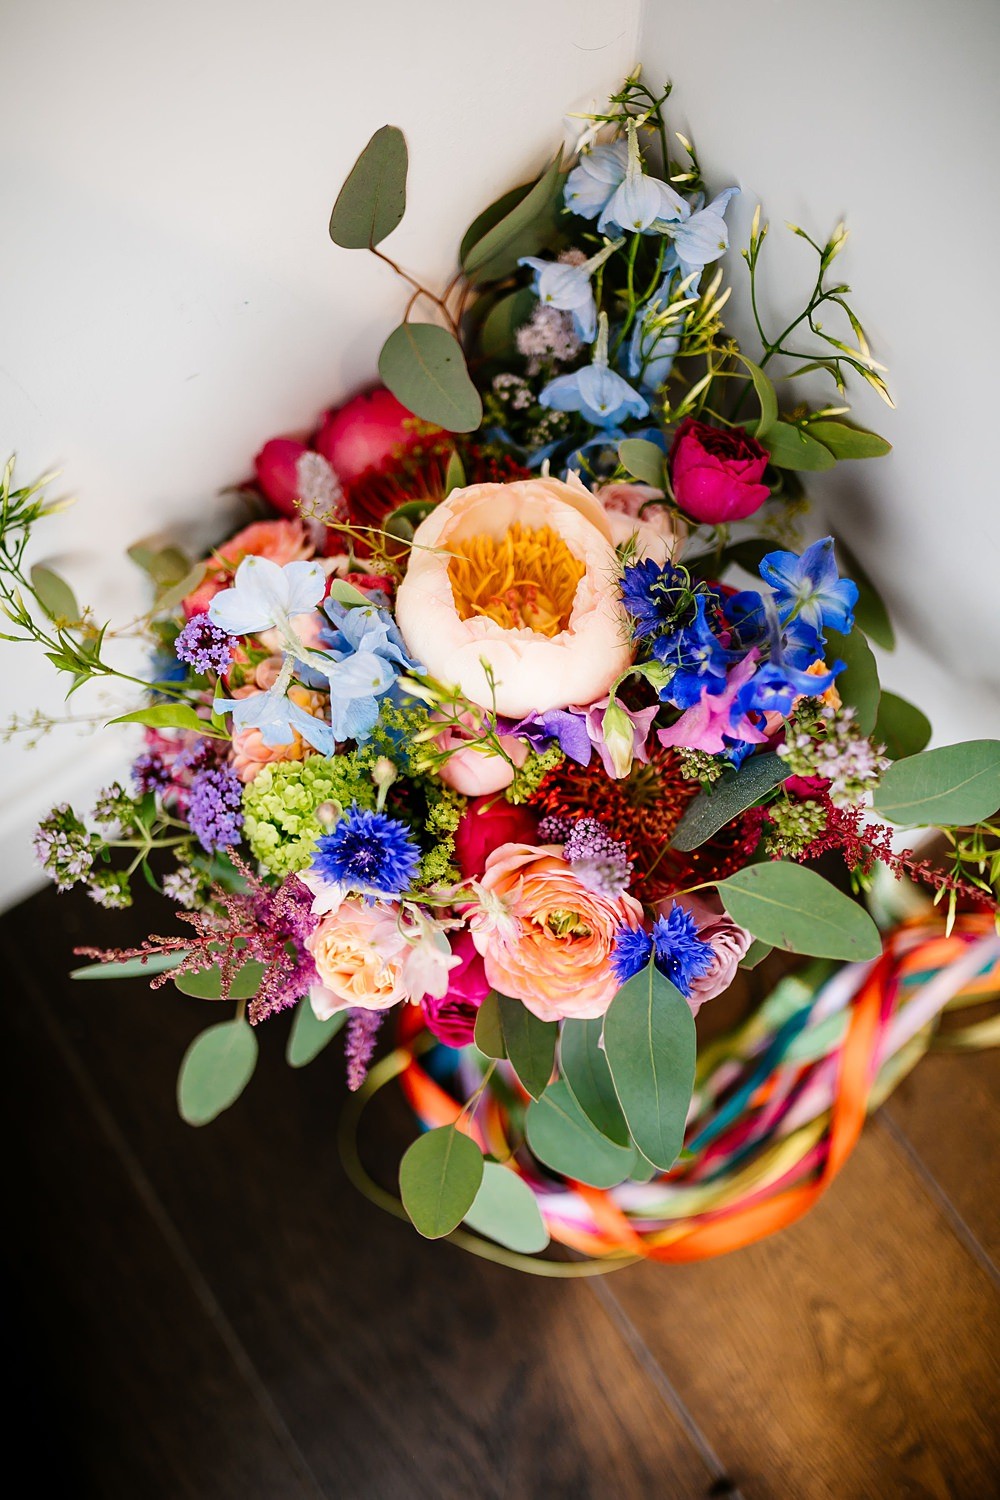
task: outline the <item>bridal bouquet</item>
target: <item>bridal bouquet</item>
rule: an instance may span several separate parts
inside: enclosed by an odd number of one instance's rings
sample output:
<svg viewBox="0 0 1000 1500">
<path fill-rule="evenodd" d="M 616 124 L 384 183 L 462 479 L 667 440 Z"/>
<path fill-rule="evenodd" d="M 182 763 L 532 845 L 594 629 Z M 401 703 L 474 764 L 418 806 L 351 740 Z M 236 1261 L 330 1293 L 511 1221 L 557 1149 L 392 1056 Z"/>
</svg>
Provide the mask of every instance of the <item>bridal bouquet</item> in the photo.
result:
<svg viewBox="0 0 1000 1500">
<path fill-rule="evenodd" d="M 779 332 L 765 325 L 758 288 L 767 227 L 756 212 L 743 258 L 756 341 L 748 355 L 725 330 L 723 270 L 733 186 L 706 188 L 692 144 L 667 133 L 660 96 L 635 77 L 583 129 L 572 154 L 486 208 L 463 237 L 458 273 L 440 293 L 420 285 L 380 248 L 405 212 L 407 149 L 398 129 L 381 128 L 358 159 L 334 206 L 329 232 L 338 246 L 372 252 L 404 280 L 407 307 L 379 357 L 380 384 L 325 415 L 311 432 L 265 442 L 243 495 L 247 523 L 198 561 L 173 544 L 131 547 L 157 592 L 143 630 L 155 647 L 144 705 L 114 721 L 145 726 L 130 782 L 104 789 L 87 817 L 60 805 L 40 825 L 37 855 L 61 890 L 82 882 L 103 906 L 124 907 L 142 877 L 179 908 L 179 931 L 97 959 L 80 977 L 145 973 L 227 1010 L 190 1047 L 179 1076 L 180 1111 L 198 1125 L 232 1104 L 253 1074 L 258 1024 L 295 1007 L 288 1060 L 309 1062 L 343 1025 L 349 1087 L 361 1086 L 387 1015 L 401 1016 L 457 1090 L 453 1119 L 421 1134 L 401 1162 L 402 1203 L 422 1234 L 447 1236 L 463 1221 L 502 1242 L 537 1250 L 547 1237 L 529 1186 L 507 1167 L 529 1148 L 541 1175 L 585 1182 L 613 1148 L 617 1182 L 667 1173 L 682 1154 L 696 1068 L 696 1014 L 773 948 L 834 960 L 877 960 L 882 939 L 860 896 L 877 862 L 927 883 L 951 912 L 994 906 L 1000 742 L 981 741 L 926 751 L 931 728 L 919 710 L 880 686 L 869 638 L 890 649 L 893 627 L 858 558 L 834 535 L 802 542 L 803 474 L 887 453 L 885 440 L 849 422 L 844 390 L 857 379 L 890 397 L 836 267 L 845 228 L 821 243 L 795 227 L 813 266 L 806 304 Z M 9 466 L 3 490 L 3 600 L 14 638 L 38 640 L 71 685 L 117 674 L 112 640 L 51 568 L 23 561 L 28 539 L 51 506 L 40 486 L 16 490 Z M 952 857 L 936 868 L 899 846 L 895 825 L 943 828 Z M 477 1112 L 500 1096 L 514 1127 L 506 1153 L 490 1151 Z M 808 372 L 829 377 L 830 405 L 799 404 L 793 381 Z"/>
</svg>

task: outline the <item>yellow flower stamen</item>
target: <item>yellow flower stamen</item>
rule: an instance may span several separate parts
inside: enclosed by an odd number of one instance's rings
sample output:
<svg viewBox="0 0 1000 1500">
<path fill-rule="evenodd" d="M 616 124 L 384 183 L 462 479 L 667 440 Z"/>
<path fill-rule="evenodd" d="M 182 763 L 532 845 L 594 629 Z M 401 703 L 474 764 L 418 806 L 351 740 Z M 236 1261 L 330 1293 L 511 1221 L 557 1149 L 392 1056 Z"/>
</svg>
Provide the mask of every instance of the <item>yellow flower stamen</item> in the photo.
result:
<svg viewBox="0 0 1000 1500">
<path fill-rule="evenodd" d="M 585 573 L 585 565 L 574 556 L 564 541 L 549 526 L 534 530 L 514 523 L 500 540 L 485 533 L 450 544 L 451 559 L 448 570 L 456 609 L 461 619 L 484 615 L 506 629 L 526 627 L 551 638 L 567 628 L 578 584 Z"/>
</svg>

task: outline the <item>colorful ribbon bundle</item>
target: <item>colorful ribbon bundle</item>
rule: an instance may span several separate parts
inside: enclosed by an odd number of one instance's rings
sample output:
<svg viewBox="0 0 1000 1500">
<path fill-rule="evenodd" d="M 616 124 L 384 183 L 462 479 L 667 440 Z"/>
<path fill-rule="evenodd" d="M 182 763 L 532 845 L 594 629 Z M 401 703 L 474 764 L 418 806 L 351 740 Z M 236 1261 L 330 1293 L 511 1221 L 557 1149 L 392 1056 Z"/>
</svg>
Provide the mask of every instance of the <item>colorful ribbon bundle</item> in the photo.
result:
<svg viewBox="0 0 1000 1500">
<path fill-rule="evenodd" d="M 937 920 L 916 920 L 887 933 L 882 957 L 871 964 L 812 964 L 782 979 L 748 1021 L 701 1051 L 683 1155 L 674 1170 L 645 1183 L 627 1182 L 605 1191 L 543 1171 L 524 1146 L 512 1141 L 507 1114 L 497 1096 L 487 1089 L 475 1111 L 458 1122 L 487 1152 L 507 1164 L 533 1188 L 552 1240 L 588 1256 L 620 1264 L 637 1257 L 676 1263 L 710 1258 L 756 1242 L 801 1218 L 827 1188 L 856 1144 L 867 1114 L 876 1109 L 931 1046 L 976 1047 L 1000 1043 L 1000 1016 L 940 1032 L 941 1013 L 1000 997 L 1000 941 L 987 914 L 959 915 L 949 936 Z M 461 1107 L 418 1058 L 423 1030 L 414 1012 L 404 1027 L 390 1076 L 398 1072 L 407 1099 L 425 1128 L 458 1121 Z"/>
</svg>

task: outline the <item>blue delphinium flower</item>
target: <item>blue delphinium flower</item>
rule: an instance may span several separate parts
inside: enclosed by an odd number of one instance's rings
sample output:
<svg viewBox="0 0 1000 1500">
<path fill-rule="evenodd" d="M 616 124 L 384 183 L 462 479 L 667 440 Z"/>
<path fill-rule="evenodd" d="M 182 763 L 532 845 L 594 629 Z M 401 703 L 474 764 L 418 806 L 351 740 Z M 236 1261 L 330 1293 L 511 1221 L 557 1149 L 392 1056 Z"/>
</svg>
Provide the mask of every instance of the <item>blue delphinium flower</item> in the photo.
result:
<svg viewBox="0 0 1000 1500">
<path fill-rule="evenodd" d="M 689 592 L 688 578 L 684 573 L 668 564 L 661 565 L 646 557 L 629 565 L 624 569 L 621 585 L 623 603 L 633 621 L 633 635 L 637 639 L 664 628 L 675 618 Z"/>
<path fill-rule="evenodd" d="M 653 944 L 650 936 L 643 928 L 635 929 L 624 925 L 618 929 L 615 938 L 615 946 L 611 956 L 611 966 L 620 983 L 625 983 L 645 968 L 649 961 L 653 951 Z"/>
<path fill-rule="evenodd" d="M 668 978 L 685 998 L 690 998 L 692 980 L 706 974 L 714 959 L 714 951 L 710 944 L 699 939 L 697 926 L 692 915 L 674 901 L 668 916 L 658 916 L 652 930 L 652 943 L 656 967 Z"/>
<path fill-rule="evenodd" d="M 286 694 L 291 677 L 291 663 L 288 662 L 271 689 L 242 699 L 227 699 L 221 696 L 215 698 L 213 706 L 217 713 L 232 714 L 234 730 L 258 729 L 265 745 L 274 746 L 292 743 L 296 732 L 322 755 L 332 755 L 335 748 L 335 737 L 329 725 L 293 702 Z"/>
<path fill-rule="evenodd" d="M 681 629 L 659 637 L 653 642 L 653 655 L 665 666 L 675 668 L 673 675 L 660 692 L 661 699 L 683 709 L 694 707 L 705 693 L 718 694 L 724 690 L 726 683 L 727 653 L 709 625 L 706 615 L 708 600 L 703 593 L 695 597 L 695 614 L 693 620 Z"/>
<path fill-rule="evenodd" d="M 417 665 L 408 654 L 398 629 L 386 610 L 369 605 L 348 608 L 329 599 L 323 608 L 331 627 L 320 630 L 320 638 L 325 648 L 325 664 L 315 667 L 329 685 L 331 729 L 337 742 L 352 739 L 360 743 L 368 739 L 379 715 L 379 700 L 393 689 L 401 672 L 416 669 Z M 310 656 L 309 667 L 314 665 L 316 656 Z"/>
<path fill-rule="evenodd" d="M 671 371 L 675 357 L 680 347 L 688 309 L 697 302 L 697 292 L 689 285 L 680 297 L 672 298 L 674 288 L 682 285 L 674 270 L 667 274 L 634 323 L 626 355 L 625 368 L 630 378 L 639 379 L 643 388 L 654 391 L 664 385 Z"/>
<path fill-rule="evenodd" d="M 599 318 L 599 325 L 592 363 L 569 374 L 558 376 L 543 389 L 538 398 L 543 407 L 557 411 L 578 412 L 594 426 L 605 428 L 615 427 L 628 416 L 640 418 L 649 412 L 648 402 L 625 379 L 609 368 L 607 356 L 608 332 L 607 316 L 603 312 Z"/>
<path fill-rule="evenodd" d="M 850 579 L 840 579 L 835 559 L 833 537 L 826 537 L 812 544 L 800 556 L 792 552 L 778 551 L 767 554 L 759 565 L 760 576 L 772 587 L 782 623 L 793 616 L 806 622 L 819 632 L 829 628 L 847 634 L 853 627 L 853 610 L 858 598 L 858 588 Z"/>
<path fill-rule="evenodd" d="M 326 573 L 319 562 L 296 561 L 280 566 L 270 559 L 253 555 L 240 562 L 231 587 L 216 594 L 209 606 L 208 615 L 212 624 L 231 635 L 235 636 L 274 627 L 282 634 L 293 616 L 310 612 L 323 598 L 326 587 Z"/>
<path fill-rule="evenodd" d="M 612 143 L 598 146 L 580 157 L 578 164 L 568 174 L 564 190 L 564 204 L 569 211 L 589 219 L 595 218 L 602 212 L 611 196 L 624 178 L 628 159 L 628 147 L 625 141 L 619 140 Z"/>
<path fill-rule="evenodd" d="M 360 808 L 354 802 L 331 833 L 320 838 L 310 868 L 325 883 L 337 887 L 343 892 L 353 891 L 361 893 L 370 901 L 377 899 L 396 899 L 408 891 L 422 855 L 405 824 L 383 813 Z"/>
<path fill-rule="evenodd" d="M 672 222 L 686 218 L 690 211 L 684 199 L 665 182 L 649 176 L 644 172 L 635 123 L 630 120 L 627 125 L 627 162 L 624 177 L 607 202 L 598 221 L 598 231 L 603 234 L 610 230 L 631 233 L 646 233 L 657 232 L 651 227 L 658 222 Z"/>
<path fill-rule="evenodd" d="M 205 850 L 211 853 L 239 843 L 243 821 L 242 808 L 242 786 L 236 774 L 228 767 L 200 771 L 192 779 L 188 801 L 187 818 L 192 830 Z"/>
<path fill-rule="evenodd" d="M 706 265 L 718 259 L 728 248 L 729 238 L 724 216 L 728 203 L 740 190 L 734 187 L 722 191 L 706 206 L 691 212 L 686 204 L 680 222 L 667 221 L 654 226 L 671 237 L 672 243 L 664 263 L 668 271 L 679 270 L 682 279 L 697 273 L 697 279 Z M 693 290 L 697 288 L 697 280 L 692 283 Z"/>
<path fill-rule="evenodd" d="M 518 263 L 531 268 L 535 274 L 533 289 L 541 304 L 571 313 L 576 334 L 583 343 L 593 343 L 597 329 L 597 310 L 591 280 L 594 273 L 624 241 L 620 239 L 607 243 L 602 250 L 588 259 L 551 261 L 536 257 L 522 257 Z"/>
</svg>

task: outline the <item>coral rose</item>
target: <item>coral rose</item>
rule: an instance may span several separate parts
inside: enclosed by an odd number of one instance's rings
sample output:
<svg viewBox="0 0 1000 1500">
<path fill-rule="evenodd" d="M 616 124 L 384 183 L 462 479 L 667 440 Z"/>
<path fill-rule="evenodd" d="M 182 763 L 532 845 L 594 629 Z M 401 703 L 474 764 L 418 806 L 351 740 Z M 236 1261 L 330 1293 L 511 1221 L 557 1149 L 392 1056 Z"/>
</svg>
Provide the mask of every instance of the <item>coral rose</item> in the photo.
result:
<svg viewBox="0 0 1000 1500">
<path fill-rule="evenodd" d="M 417 528 L 407 571 L 396 596 L 397 622 L 411 654 L 422 662 L 429 674 L 459 688 L 471 702 L 512 718 L 574 704 L 586 706 L 604 695 L 631 662 L 628 625 L 615 584 L 618 568 L 609 520 L 599 501 L 578 482 L 535 479 L 501 484 L 482 484 L 451 492 Z"/>
<path fill-rule="evenodd" d="M 319 1019 L 326 1019 L 344 1008 L 383 1010 L 410 998 L 405 972 L 409 944 L 400 924 L 398 907 L 381 902 L 367 903 L 361 898 L 352 897 L 343 901 L 336 911 L 325 916 L 305 943 L 313 958 L 320 983 L 311 990 L 311 1006 Z"/>
<path fill-rule="evenodd" d="M 266 558 L 281 566 L 293 561 L 311 558 L 315 550 L 301 522 L 296 520 L 270 520 L 253 523 L 239 532 L 225 544 L 216 549 L 204 578 L 196 590 L 184 599 L 183 606 L 187 618 L 206 612 L 215 595 L 231 586 L 233 575 L 242 559 L 252 555 Z"/>
<path fill-rule="evenodd" d="M 548 1022 L 566 1018 L 595 1018 L 604 1014 L 620 985 L 611 963 L 616 933 L 624 924 L 636 930 L 643 920 L 641 904 L 627 893 L 613 899 L 583 886 L 556 845 L 504 844 L 489 855 L 481 881 L 482 905 L 469 921 L 476 947 L 483 956 L 487 980 L 501 993 L 521 1000 L 533 1014 Z"/>
</svg>

